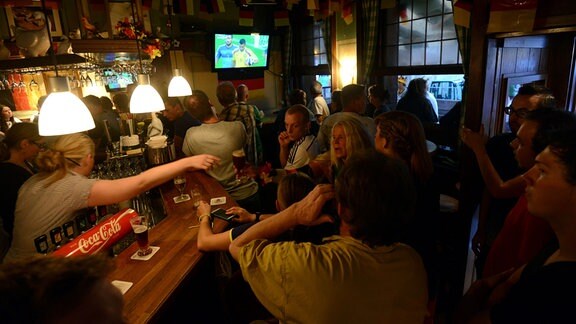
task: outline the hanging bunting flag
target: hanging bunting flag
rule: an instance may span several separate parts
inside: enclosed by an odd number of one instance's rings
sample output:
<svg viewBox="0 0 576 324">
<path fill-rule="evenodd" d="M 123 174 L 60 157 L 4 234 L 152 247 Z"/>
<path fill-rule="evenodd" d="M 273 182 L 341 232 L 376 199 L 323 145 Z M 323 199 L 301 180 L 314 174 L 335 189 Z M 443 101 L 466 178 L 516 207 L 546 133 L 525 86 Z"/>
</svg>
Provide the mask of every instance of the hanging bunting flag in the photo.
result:
<svg viewBox="0 0 576 324">
<path fill-rule="evenodd" d="M 274 19 L 275 27 L 289 26 L 289 12 L 285 10 L 281 11 L 276 11 L 274 14 Z"/>
<path fill-rule="evenodd" d="M 247 26 L 252 27 L 254 22 L 254 12 L 251 10 L 244 10 L 240 9 L 239 14 L 239 25 L 242 26 Z"/>
<path fill-rule="evenodd" d="M 487 32 L 489 33 L 502 32 L 510 32 L 514 31 L 521 32 L 532 32 L 538 4 L 538 0 L 525 0 L 521 1 L 513 0 L 491 0 L 490 15 Z"/>
<path fill-rule="evenodd" d="M 224 5 L 223 0 L 201 0 L 201 4 L 206 6 L 207 12 L 211 14 L 225 12 L 225 8 Z"/>
<path fill-rule="evenodd" d="M 472 0 L 457 0 L 454 3 L 453 8 L 454 24 L 460 26 L 468 28 L 470 27 L 470 14 L 472 6 Z"/>
<path fill-rule="evenodd" d="M 213 19 L 212 14 L 209 13 L 208 6 L 206 3 L 202 2 L 200 4 L 200 9 L 198 12 L 198 18 L 209 21 L 212 21 Z"/>
<path fill-rule="evenodd" d="M 351 24 L 353 21 L 353 3 L 349 1 L 345 1 L 343 5 L 342 6 L 342 13 L 341 15 L 347 25 Z"/>
<path fill-rule="evenodd" d="M 189 15 L 193 15 L 195 14 L 194 5 L 194 1 L 192 0 L 185 0 L 186 5 L 186 9 L 185 14 Z"/>
<path fill-rule="evenodd" d="M 319 4 L 319 0 L 307 0 L 307 9 L 310 10 L 319 10 L 320 8 Z"/>
<path fill-rule="evenodd" d="M 390 9 L 396 7 L 396 0 L 381 0 L 381 4 L 380 9 Z"/>
</svg>

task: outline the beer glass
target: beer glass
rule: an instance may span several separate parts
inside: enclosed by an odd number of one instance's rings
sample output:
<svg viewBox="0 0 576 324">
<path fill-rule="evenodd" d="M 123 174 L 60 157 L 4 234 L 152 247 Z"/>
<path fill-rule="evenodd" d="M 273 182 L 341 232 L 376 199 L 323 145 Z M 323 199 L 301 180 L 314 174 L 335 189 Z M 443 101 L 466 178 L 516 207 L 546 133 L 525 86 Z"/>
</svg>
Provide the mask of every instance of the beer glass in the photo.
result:
<svg viewBox="0 0 576 324">
<path fill-rule="evenodd" d="M 184 192 L 186 185 L 186 179 L 185 175 L 179 175 L 174 178 L 174 184 L 176 188 L 180 193 L 180 195 L 173 198 L 175 203 L 180 203 L 191 199 L 189 195 L 184 193 Z"/>
<path fill-rule="evenodd" d="M 153 249 L 149 245 L 148 235 L 149 229 L 149 222 L 147 216 L 135 216 L 130 219 L 130 223 L 135 235 L 137 243 L 139 248 L 138 252 L 138 256 L 145 256 L 151 253 Z"/>
<path fill-rule="evenodd" d="M 246 175 L 244 173 L 244 169 L 246 166 L 246 158 L 243 149 L 239 149 L 241 150 L 236 150 L 232 152 L 232 154 L 233 164 L 236 170 L 236 174 L 237 182 L 242 183 L 246 182 L 248 179 Z"/>
</svg>

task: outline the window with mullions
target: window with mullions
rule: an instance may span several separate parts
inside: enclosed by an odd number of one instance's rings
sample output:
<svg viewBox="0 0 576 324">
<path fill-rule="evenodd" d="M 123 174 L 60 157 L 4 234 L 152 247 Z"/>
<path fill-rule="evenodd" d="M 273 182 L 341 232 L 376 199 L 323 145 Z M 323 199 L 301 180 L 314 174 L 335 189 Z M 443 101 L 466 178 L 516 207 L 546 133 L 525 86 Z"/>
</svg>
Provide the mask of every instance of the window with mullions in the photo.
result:
<svg viewBox="0 0 576 324">
<path fill-rule="evenodd" d="M 315 23 L 303 25 L 302 36 L 302 65 L 315 66 L 323 64 L 328 64 L 327 59 L 325 46 L 323 38 L 322 26 L 322 22 L 313 22 Z"/>
<path fill-rule="evenodd" d="M 384 55 L 385 65 L 391 67 L 461 64 L 461 59 L 458 49 L 458 42 L 453 20 L 452 2 L 448 0 L 401 0 L 397 8 L 386 10 L 386 32 L 383 41 L 385 51 Z"/>
</svg>

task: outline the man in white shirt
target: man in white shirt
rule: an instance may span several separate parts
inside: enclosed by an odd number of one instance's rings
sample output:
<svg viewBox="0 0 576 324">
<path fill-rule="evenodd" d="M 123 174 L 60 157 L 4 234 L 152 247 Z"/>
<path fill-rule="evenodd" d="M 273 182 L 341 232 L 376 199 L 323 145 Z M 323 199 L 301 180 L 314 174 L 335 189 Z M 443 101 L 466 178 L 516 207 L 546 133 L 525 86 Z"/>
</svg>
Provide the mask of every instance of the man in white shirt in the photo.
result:
<svg viewBox="0 0 576 324">
<path fill-rule="evenodd" d="M 315 158 L 318 153 L 318 144 L 314 135 L 310 134 L 310 124 L 308 109 L 304 106 L 299 104 L 291 107 L 286 111 L 285 120 L 286 131 L 280 133 L 278 139 L 280 146 L 280 160 L 281 164 L 284 169 L 298 169 L 308 165 L 309 162 Z"/>
<path fill-rule="evenodd" d="M 315 117 L 318 124 L 322 125 L 323 120 L 330 115 L 330 110 L 325 100 L 322 95 L 322 84 L 315 80 L 310 89 L 312 99 L 309 103 L 307 108 L 313 113 Z"/>
</svg>

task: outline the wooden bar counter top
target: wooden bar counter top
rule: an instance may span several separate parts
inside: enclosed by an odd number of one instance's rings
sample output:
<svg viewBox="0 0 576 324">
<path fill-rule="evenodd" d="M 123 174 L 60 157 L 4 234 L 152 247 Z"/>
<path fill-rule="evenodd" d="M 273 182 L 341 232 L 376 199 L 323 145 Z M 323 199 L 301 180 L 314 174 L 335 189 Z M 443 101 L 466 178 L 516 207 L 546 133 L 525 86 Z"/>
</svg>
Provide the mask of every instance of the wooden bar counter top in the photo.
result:
<svg viewBox="0 0 576 324">
<path fill-rule="evenodd" d="M 149 236 L 150 245 L 161 247 L 151 259 L 146 261 L 134 260 L 130 258 L 138 249 L 135 242 L 116 257 L 116 270 L 109 276 L 110 280 L 116 280 L 132 282 L 132 287 L 124 294 L 124 313 L 128 323 L 147 323 L 153 321 L 172 295 L 202 262 L 205 257 L 197 248 L 198 222 L 196 212 L 192 200 L 175 204 L 172 198 L 180 194 L 171 182 L 159 186 L 167 215 L 167 217 L 150 229 Z M 206 200 L 217 197 L 226 197 L 226 204 L 217 206 L 224 209 L 237 205 L 217 181 L 201 171 L 186 172 L 187 178 L 186 193 L 190 192 L 191 188 L 195 185 L 201 189 Z M 228 225 L 225 221 L 214 219 L 214 232 L 222 232 Z"/>
</svg>

